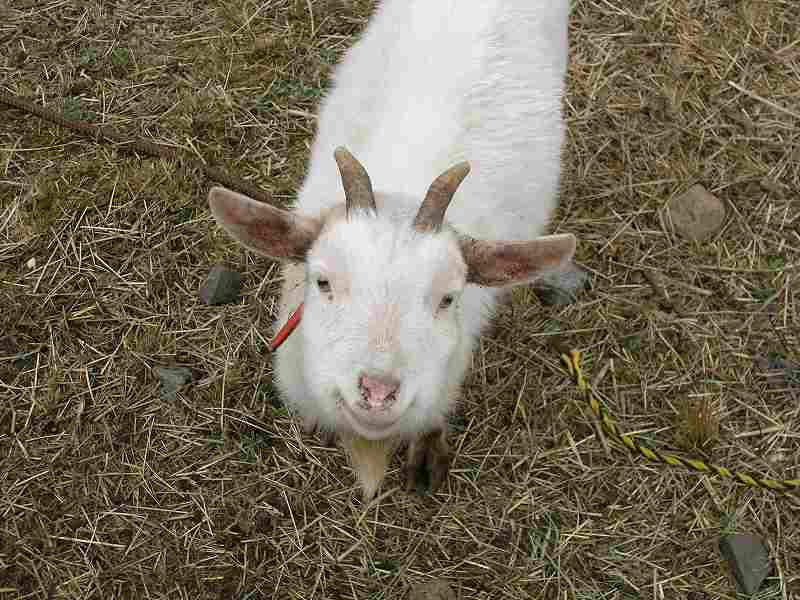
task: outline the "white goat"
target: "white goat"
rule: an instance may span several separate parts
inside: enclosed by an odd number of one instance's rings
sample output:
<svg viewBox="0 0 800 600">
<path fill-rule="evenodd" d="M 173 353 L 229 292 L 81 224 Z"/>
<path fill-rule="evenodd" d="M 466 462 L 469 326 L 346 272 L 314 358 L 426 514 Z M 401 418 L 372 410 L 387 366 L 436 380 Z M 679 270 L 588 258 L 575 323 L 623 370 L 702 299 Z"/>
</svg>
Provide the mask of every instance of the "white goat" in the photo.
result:
<svg viewBox="0 0 800 600">
<path fill-rule="evenodd" d="M 322 105 L 308 173 L 292 211 L 285 211 L 218 187 L 209 193 L 210 208 L 218 223 L 243 245 L 269 258 L 286 261 L 278 327 L 284 324 L 298 307 L 303 307 L 302 321 L 275 356 L 276 381 L 287 405 L 302 418 L 307 428 L 338 433 L 368 500 L 377 492 L 393 453 L 403 441 L 409 444 L 405 473 L 407 486 L 437 490 L 448 472 L 450 457 L 446 435 L 447 417 L 457 398 L 477 340 L 491 319 L 501 294 L 510 286 L 529 283 L 547 272 L 568 267 L 576 248 L 573 235 L 542 235 L 556 205 L 563 136 L 561 106 L 567 57 L 568 0 L 382 0 L 364 34 L 337 68 L 332 91 Z M 457 190 L 457 196 L 443 221 L 444 213 Z"/>
</svg>

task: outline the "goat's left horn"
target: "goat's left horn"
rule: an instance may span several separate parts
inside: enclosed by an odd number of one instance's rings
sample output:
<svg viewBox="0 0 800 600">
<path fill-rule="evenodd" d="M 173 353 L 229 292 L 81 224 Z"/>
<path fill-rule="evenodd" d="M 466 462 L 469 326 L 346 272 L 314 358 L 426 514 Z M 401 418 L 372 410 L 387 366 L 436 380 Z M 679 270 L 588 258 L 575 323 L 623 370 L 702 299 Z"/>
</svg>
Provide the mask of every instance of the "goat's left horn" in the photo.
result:
<svg viewBox="0 0 800 600">
<path fill-rule="evenodd" d="M 338 166 L 344 189 L 346 201 L 346 214 L 348 218 L 354 209 L 362 209 L 376 214 L 377 210 L 374 195 L 370 179 L 363 165 L 344 147 L 337 147 L 334 153 L 334 157 Z"/>
<path fill-rule="evenodd" d="M 441 228 L 445 213 L 458 187 L 470 171 L 470 166 L 468 162 L 462 162 L 451 167 L 432 182 L 413 222 L 415 229 L 421 232 L 436 232 Z"/>
</svg>

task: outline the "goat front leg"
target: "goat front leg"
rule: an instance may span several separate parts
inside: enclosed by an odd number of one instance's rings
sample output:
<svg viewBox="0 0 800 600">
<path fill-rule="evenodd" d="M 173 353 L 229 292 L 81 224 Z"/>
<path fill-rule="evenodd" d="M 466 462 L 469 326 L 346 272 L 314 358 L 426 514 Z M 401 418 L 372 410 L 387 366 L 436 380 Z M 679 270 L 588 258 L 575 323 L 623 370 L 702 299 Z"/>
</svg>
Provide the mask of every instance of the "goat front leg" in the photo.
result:
<svg viewBox="0 0 800 600">
<path fill-rule="evenodd" d="M 406 463 L 404 467 L 404 475 L 406 483 L 406 491 L 410 493 L 415 487 L 417 492 L 422 495 L 426 492 L 433 494 L 437 492 L 448 475 L 451 461 L 451 455 L 447 439 L 446 429 L 437 429 L 420 436 L 410 442 L 408 449 Z"/>
</svg>

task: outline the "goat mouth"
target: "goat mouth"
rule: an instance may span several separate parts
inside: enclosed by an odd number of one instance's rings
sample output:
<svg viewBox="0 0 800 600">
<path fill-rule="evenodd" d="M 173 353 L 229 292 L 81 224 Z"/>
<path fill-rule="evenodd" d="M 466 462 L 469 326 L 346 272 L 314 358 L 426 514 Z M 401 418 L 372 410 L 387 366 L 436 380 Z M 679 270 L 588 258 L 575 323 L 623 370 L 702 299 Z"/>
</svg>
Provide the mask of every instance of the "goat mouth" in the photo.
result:
<svg viewBox="0 0 800 600">
<path fill-rule="evenodd" d="M 395 433 L 402 414 L 398 414 L 396 418 L 389 423 L 380 425 L 365 422 L 357 415 L 340 394 L 338 394 L 337 401 L 337 407 L 349 427 L 357 434 L 365 438 L 372 440 L 379 440 L 389 437 Z"/>
</svg>

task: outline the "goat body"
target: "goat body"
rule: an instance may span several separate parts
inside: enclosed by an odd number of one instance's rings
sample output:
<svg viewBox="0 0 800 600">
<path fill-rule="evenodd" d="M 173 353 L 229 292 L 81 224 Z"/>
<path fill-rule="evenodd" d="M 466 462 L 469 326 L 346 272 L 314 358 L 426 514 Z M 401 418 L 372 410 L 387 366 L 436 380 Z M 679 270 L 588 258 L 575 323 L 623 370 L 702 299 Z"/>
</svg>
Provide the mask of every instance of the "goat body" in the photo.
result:
<svg viewBox="0 0 800 600">
<path fill-rule="evenodd" d="M 308 171 L 292 211 L 283 211 L 220 188 L 213 188 L 208 199 L 217 221 L 242 244 L 266 256 L 285 261 L 280 313 L 275 327 L 280 327 L 300 304 L 304 305 L 303 321 L 275 356 L 276 381 L 286 403 L 308 426 L 338 433 L 368 499 L 376 493 L 393 452 L 403 442 L 410 442 L 406 473 L 410 483 L 419 471 L 430 471 L 434 490 L 441 483 L 449 463 L 445 433 L 447 417 L 457 399 L 476 341 L 489 323 L 499 297 L 508 287 L 527 283 L 570 262 L 576 246 L 572 235 L 542 235 L 556 205 L 563 138 L 561 107 L 567 58 L 568 0 L 382 0 L 360 40 L 350 48 L 336 70 L 330 92 L 322 103 Z"/>
</svg>

